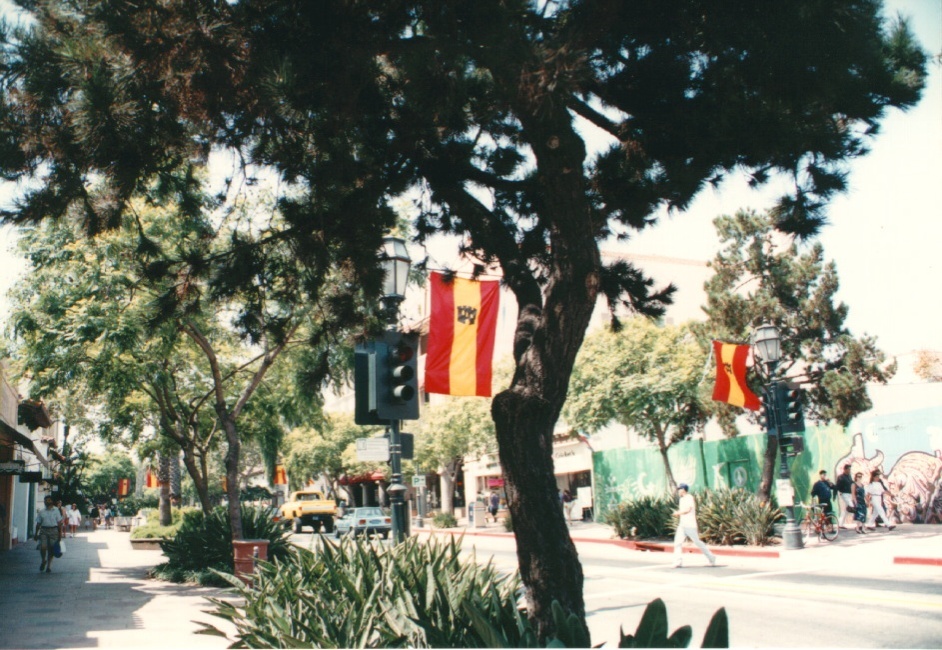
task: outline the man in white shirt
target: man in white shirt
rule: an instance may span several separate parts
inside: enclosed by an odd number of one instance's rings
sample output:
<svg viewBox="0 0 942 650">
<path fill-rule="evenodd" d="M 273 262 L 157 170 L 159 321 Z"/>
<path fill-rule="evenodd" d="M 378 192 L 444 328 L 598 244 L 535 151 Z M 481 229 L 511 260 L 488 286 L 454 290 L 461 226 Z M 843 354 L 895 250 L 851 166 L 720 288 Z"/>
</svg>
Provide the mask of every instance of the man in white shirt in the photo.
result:
<svg viewBox="0 0 942 650">
<path fill-rule="evenodd" d="M 701 551 L 708 559 L 710 566 L 716 566 L 716 557 L 699 538 L 696 516 L 696 504 L 694 498 L 689 492 L 688 484 L 680 483 L 678 487 L 679 503 L 678 508 L 672 515 L 679 518 L 674 539 L 674 568 L 680 568 L 683 564 L 683 544 L 688 537 Z"/>
<path fill-rule="evenodd" d="M 45 508 L 38 512 L 36 520 L 36 538 L 40 543 L 40 550 L 42 561 L 40 568 L 40 572 L 44 571 L 50 573 L 54 555 L 53 549 L 56 542 L 60 540 L 61 534 L 62 516 L 61 512 L 54 502 L 52 496 L 46 496 L 44 500 Z"/>
</svg>

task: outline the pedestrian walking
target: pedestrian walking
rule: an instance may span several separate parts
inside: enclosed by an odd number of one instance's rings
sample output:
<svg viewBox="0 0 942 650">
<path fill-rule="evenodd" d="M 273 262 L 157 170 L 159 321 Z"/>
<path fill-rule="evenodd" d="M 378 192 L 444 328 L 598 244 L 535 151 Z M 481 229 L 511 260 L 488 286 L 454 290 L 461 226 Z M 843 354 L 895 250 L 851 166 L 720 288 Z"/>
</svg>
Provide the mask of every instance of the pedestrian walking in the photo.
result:
<svg viewBox="0 0 942 650">
<path fill-rule="evenodd" d="M 93 505 L 89 513 L 89 517 L 92 524 L 92 530 L 95 531 L 99 523 L 100 511 L 98 506 L 93 504 Z"/>
<path fill-rule="evenodd" d="M 492 491 L 489 497 L 488 511 L 489 511 L 495 524 L 497 521 L 497 513 L 499 509 L 500 498 L 496 491 Z"/>
<path fill-rule="evenodd" d="M 871 474 L 870 481 L 866 488 L 866 493 L 869 499 L 871 510 L 870 516 L 867 522 L 866 527 L 871 530 L 876 529 L 876 518 L 879 516 L 890 532 L 895 528 L 895 524 L 891 521 L 886 512 L 884 502 L 884 496 L 887 492 L 887 489 L 881 478 L 882 474 L 879 470 L 874 470 Z"/>
<path fill-rule="evenodd" d="M 81 523 L 82 517 L 81 512 L 77 507 L 77 505 L 73 503 L 67 511 L 67 523 L 71 532 L 71 536 L 73 539 Z"/>
<path fill-rule="evenodd" d="M 679 506 L 672 516 L 679 517 L 674 539 L 674 567 L 679 568 L 683 566 L 683 545 L 686 539 L 690 539 L 708 559 L 710 566 L 716 566 L 716 557 L 699 538 L 698 527 L 696 516 L 696 503 L 693 495 L 689 494 L 689 487 L 686 483 L 678 484 Z"/>
<path fill-rule="evenodd" d="M 45 496 L 44 501 L 45 508 L 38 512 L 36 520 L 36 532 L 35 537 L 39 542 L 39 547 L 41 558 L 40 572 L 44 571 L 50 574 L 54 555 L 54 545 L 60 541 L 61 537 L 62 515 L 51 496 Z"/>
<path fill-rule="evenodd" d="M 569 489 L 565 489 L 562 497 L 567 523 L 571 525 L 572 518 L 572 514 L 575 504 L 575 500 Z"/>
<path fill-rule="evenodd" d="M 823 510 L 827 515 L 832 513 L 832 503 L 836 489 L 836 485 L 827 479 L 827 471 L 822 469 L 819 473 L 819 480 L 813 485 L 811 493 L 812 498 L 816 498 L 818 503 L 823 506 Z"/>
<path fill-rule="evenodd" d="M 845 522 L 841 525 L 845 528 L 855 527 L 854 522 L 855 506 L 856 502 L 854 496 L 854 481 L 851 475 L 851 464 L 845 464 L 842 471 L 837 480 L 836 486 L 838 493 L 841 512 L 840 521 Z"/>
<path fill-rule="evenodd" d="M 859 472 L 855 474 L 853 487 L 854 491 L 854 520 L 855 532 L 865 535 L 866 531 L 864 524 L 867 518 L 868 509 L 866 489 L 863 483 L 863 474 Z"/>
</svg>

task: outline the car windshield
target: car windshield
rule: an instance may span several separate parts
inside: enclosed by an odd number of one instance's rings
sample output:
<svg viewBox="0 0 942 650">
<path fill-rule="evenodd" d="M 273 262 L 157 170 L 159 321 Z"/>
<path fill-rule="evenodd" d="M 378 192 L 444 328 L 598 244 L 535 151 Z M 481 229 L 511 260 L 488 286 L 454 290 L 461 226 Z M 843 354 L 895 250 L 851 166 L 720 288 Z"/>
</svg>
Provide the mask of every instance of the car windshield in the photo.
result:
<svg viewBox="0 0 942 650">
<path fill-rule="evenodd" d="M 368 507 L 364 508 L 358 508 L 353 512 L 353 516 L 358 517 L 381 517 L 385 516 L 385 515 L 381 508 L 375 507 Z"/>
</svg>

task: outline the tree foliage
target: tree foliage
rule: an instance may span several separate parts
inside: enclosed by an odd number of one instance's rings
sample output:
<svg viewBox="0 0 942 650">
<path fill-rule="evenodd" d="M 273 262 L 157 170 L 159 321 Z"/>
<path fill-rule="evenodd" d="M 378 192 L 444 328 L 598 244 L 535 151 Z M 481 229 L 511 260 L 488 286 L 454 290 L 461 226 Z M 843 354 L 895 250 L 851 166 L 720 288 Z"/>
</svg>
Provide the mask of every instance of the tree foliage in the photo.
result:
<svg viewBox="0 0 942 650">
<path fill-rule="evenodd" d="M 792 176 L 796 188 L 776 210 L 776 224 L 786 230 L 808 235 L 821 225 L 825 200 L 844 187 L 843 162 L 861 154 L 888 106 L 912 106 L 922 90 L 926 58 L 902 24 L 885 26 L 873 0 L 728 3 L 492 0 L 332 3 L 273 0 L 96 0 L 81 3 L 20 1 L 34 20 L 5 38 L 0 51 L 0 169 L 6 177 L 36 179 L 5 219 L 20 223 L 64 216 L 74 207 L 89 233 L 118 224 L 136 192 L 159 187 L 176 194 L 184 212 L 198 184 L 190 168 L 207 160 L 214 147 L 226 149 L 248 165 L 240 178 L 252 180 L 251 165 L 271 168 L 291 190 L 278 199 L 287 228 L 260 239 L 236 232 L 227 251 L 211 258 L 196 248 L 151 268 L 156 276 L 205 279 L 212 292 L 167 291 L 166 312 L 252 287 L 258 271 L 310 270 L 295 291 L 319 303 L 330 272 L 345 272 L 347 285 L 332 301 L 338 322 L 359 320 L 354 295 L 375 298 L 381 280 L 374 253 L 394 218 L 387 199 L 413 186 L 423 189 L 418 239 L 440 232 L 460 235 L 467 255 L 499 266 L 519 308 L 513 381 L 494 401 L 492 410 L 529 607 L 542 641 L 553 636 L 552 600 L 583 619 L 582 573 L 556 502 L 550 443 L 577 353 L 599 295 L 643 313 L 658 314 L 668 296 L 629 264 L 602 265 L 598 241 L 653 224 L 657 207 L 683 209 L 703 186 L 741 169 L 759 185 L 778 171 Z M 247 336 L 259 334 L 256 302 L 240 322 Z M 600 155 L 586 139 L 587 122 L 607 141 Z M 291 260 L 269 262 L 268 245 L 289 247 Z M 270 321 L 263 328 L 276 336 L 283 325 Z"/>
<path fill-rule="evenodd" d="M 604 330 L 590 335 L 581 349 L 571 381 L 571 391 L 564 410 L 565 420 L 577 429 L 594 432 L 614 421 L 632 429 L 655 444 L 662 457 L 671 493 L 677 488 L 666 452 L 673 443 L 689 438 L 692 432 L 704 425 L 708 416 L 704 404 L 703 374 L 705 355 L 690 326 L 662 326 L 643 318 L 634 318 L 619 332 Z"/>
<path fill-rule="evenodd" d="M 835 422 L 845 427 L 857 415 L 872 407 L 867 391 L 868 382 L 886 383 L 896 371 L 895 362 L 889 363 L 871 336 L 854 337 L 844 324 L 849 308 L 836 299 L 839 284 L 836 264 L 825 260 L 822 246 L 817 241 L 802 245 L 774 231 L 774 215 L 740 211 L 734 216 L 721 216 L 714 221 L 723 246 L 711 265 L 715 273 L 706 284 L 707 303 L 704 309 L 709 319 L 703 329 L 704 337 L 728 341 L 748 341 L 754 328 L 764 321 L 779 327 L 782 341 L 782 358 L 776 368 L 776 375 L 801 384 L 805 392 L 805 418 L 820 423 Z M 759 492 L 767 497 L 774 468 L 776 439 L 770 438 Z M 735 416 L 742 411 L 717 403 L 713 408 L 729 435 L 735 433 Z M 755 375 L 754 391 L 761 395 L 766 377 Z"/>
</svg>

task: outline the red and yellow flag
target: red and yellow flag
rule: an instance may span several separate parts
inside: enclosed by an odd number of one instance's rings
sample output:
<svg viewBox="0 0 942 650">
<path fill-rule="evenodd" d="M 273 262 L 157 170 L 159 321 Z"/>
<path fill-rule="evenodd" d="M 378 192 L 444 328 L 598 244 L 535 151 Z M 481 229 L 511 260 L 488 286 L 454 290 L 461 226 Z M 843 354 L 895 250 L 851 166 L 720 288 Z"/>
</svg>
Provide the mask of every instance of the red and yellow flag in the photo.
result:
<svg viewBox="0 0 942 650">
<path fill-rule="evenodd" d="M 146 473 L 146 488 L 155 488 L 159 487 L 159 483 L 157 477 L 151 469 L 148 469 Z"/>
<path fill-rule="evenodd" d="M 476 281 L 455 277 L 448 280 L 441 273 L 432 273 L 430 277 L 431 291 L 431 312 L 427 355 L 425 366 L 425 391 L 429 393 L 487 397 L 492 395 L 492 362 L 499 304 L 499 281 Z"/>
<path fill-rule="evenodd" d="M 287 485 L 286 471 L 283 465 L 277 465 L 275 469 L 273 485 Z"/>
<path fill-rule="evenodd" d="M 130 478 L 120 478 L 118 481 L 118 496 L 123 497 L 128 495 L 130 490 Z"/>
<path fill-rule="evenodd" d="M 717 341 L 713 341 L 714 353 L 717 365 L 715 386 L 712 399 L 756 411 L 761 408 L 760 399 L 749 389 L 746 379 L 746 362 L 749 351 L 749 346 L 724 343 Z"/>
</svg>

